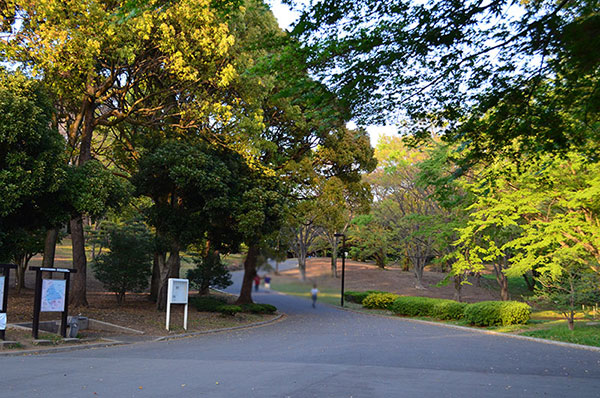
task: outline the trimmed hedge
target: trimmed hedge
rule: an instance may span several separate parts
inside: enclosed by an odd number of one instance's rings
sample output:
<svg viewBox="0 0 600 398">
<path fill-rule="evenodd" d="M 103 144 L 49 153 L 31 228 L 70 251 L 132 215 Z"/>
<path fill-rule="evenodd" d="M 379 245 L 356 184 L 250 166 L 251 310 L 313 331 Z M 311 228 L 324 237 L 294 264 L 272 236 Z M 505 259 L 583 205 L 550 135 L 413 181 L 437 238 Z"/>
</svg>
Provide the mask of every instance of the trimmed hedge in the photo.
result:
<svg viewBox="0 0 600 398">
<path fill-rule="evenodd" d="M 486 301 L 467 305 L 464 311 L 464 317 L 466 321 L 473 325 L 482 326 L 506 325 L 521 324 L 525 323 L 529 320 L 531 312 L 531 307 L 525 303 L 513 301 Z"/>
<path fill-rule="evenodd" d="M 426 297 L 401 296 L 396 299 L 390 308 L 395 314 L 407 316 L 430 316 L 435 303 L 439 299 L 434 299 Z"/>
<path fill-rule="evenodd" d="M 445 320 L 458 320 L 463 318 L 464 314 L 464 310 L 468 304 L 451 300 L 440 300 L 433 305 L 430 316 L 438 319 Z"/>
<path fill-rule="evenodd" d="M 370 293 L 362 302 L 363 307 L 371 309 L 389 309 L 390 307 L 399 296 L 397 294 L 389 293 Z"/>
<path fill-rule="evenodd" d="M 199 311 L 204 312 L 219 312 L 217 308 L 225 304 L 226 304 L 225 300 L 213 297 L 207 296 L 209 297 L 194 297 L 190 299 L 190 304 Z"/>
<path fill-rule="evenodd" d="M 371 294 L 376 293 L 388 293 L 381 291 L 370 290 L 361 292 L 355 291 L 346 291 L 344 294 L 344 299 L 349 302 L 357 303 L 358 304 L 362 304 L 363 300 L 368 296 Z"/>
<path fill-rule="evenodd" d="M 274 306 L 269 304 L 251 303 L 249 304 L 243 304 L 241 307 L 243 312 L 247 312 L 257 314 L 269 314 L 273 313 L 278 309 Z"/>
<path fill-rule="evenodd" d="M 457 320 L 462 318 L 464 309 L 467 304 L 458 302 L 451 300 L 423 297 L 417 297 L 403 296 L 396 299 L 390 308 L 393 312 L 399 315 L 412 316 L 428 316 L 443 320 Z"/>
</svg>

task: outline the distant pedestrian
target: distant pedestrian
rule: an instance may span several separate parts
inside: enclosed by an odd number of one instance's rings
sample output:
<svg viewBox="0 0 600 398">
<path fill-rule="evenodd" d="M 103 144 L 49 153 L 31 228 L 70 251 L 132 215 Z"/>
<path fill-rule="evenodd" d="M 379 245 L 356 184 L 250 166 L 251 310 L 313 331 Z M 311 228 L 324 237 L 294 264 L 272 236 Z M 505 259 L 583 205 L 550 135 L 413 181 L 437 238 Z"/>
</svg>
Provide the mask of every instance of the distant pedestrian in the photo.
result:
<svg viewBox="0 0 600 398">
<path fill-rule="evenodd" d="M 270 286 L 271 278 L 269 275 L 265 275 L 264 278 L 264 284 L 265 288 L 267 291 L 270 290 Z"/>
<path fill-rule="evenodd" d="M 259 275 L 257 273 L 253 279 L 254 281 L 255 291 L 258 291 L 261 279 Z"/>
<path fill-rule="evenodd" d="M 318 291 L 316 283 L 312 286 L 314 287 L 311 289 L 312 307 L 315 308 L 316 308 L 317 295 L 318 295 L 319 291 Z"/>
</svg>

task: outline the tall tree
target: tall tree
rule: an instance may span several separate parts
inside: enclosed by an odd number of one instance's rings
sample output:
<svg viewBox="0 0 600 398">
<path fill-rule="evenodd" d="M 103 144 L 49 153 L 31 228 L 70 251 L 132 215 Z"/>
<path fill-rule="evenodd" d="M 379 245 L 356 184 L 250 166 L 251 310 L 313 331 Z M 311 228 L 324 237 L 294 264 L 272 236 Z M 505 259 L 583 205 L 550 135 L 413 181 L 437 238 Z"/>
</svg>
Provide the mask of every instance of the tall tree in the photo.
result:
<svg viewBox="0 0 600 398">
<path fill-rule="evenodd" d="M 233 39 L 211 1 L 159 1 L 136 5 L 133 10 L 128 1 L 95 0 L 86 2 L 75 1 L 43 0 L 35 2 L 12 0 L 3 3 L 0 12 L 3 35 L 0 45 L 1 60 L 15 63 L 30 74 L 39 76 L 55 95 L 59 122 L 66 133 L 71 151 L 71 163 L 82 165 L 92 158 L 92 143 L 94 132 L 101 126 L 112 126 L 125 121 L 144 125 L 168 122 L 184 129 L 221 112 L 220 102 L 212 99 L 211 92 L 216 88 L 227 85 L 235 72 L 225 58 Z M 71 300 L 76 305 L 86 305 L 86 258 L 81 214 L 75 214 L 71 220 L 74 268 L 78 271 L 73 277 Z M 198 100 L 189 102 L 190 96 Z M 182 109 L 181 102 L 187 105 Z"/>
</svg>

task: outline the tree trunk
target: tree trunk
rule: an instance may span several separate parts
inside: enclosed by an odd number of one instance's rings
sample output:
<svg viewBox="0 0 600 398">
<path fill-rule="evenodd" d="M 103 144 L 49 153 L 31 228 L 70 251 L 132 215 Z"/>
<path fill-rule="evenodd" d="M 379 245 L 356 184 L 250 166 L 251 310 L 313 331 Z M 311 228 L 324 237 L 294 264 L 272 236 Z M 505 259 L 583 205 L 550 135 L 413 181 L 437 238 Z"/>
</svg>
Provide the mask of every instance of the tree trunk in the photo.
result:
<svg viewBox="0 0 600 398">
<path fill-rule="evenodd" d="M 454 278 L 454 290 L 453 299 L 456 301 L 461 302 L 462 297 L 461 292 L 462 294 L 462 276 L 460 275 L 455 275 Z"/>
<path fill-rule="evenodd" d="M 417 279 L 415 288 L 425 290 L 425 288 L 422 281 L 423 281 L 423 277 L 424 263 L 425 263 L 424 259 L 418 258 L 413 262 L 413 268 L 416 279 Z"/>
<path fill-rule="evenodd" d="M 160 283 L 157 300 L 157 309 L 165 312 L 167 303 L 168 283 L 169 278 L 179 278 L 180 258 L 179 251 L 180 247 L 178 243 L 172 243 L 169 257 L 160 270 Z"/>
<path fill-rule="evenodd" d="M 16 278 L 15 278 L 17 294 L 21 294 L 21 291 L 24 287 L 25 272 L 27 267 L 27 260 L 26 262 L 27 257 L 25 253 L 17 258 Z"/>
<path fill-rule="evenodd" d="M 76 271 L 76 273 L 72 274 L 70 283 L 71 289 L 69 296 L 70 305 L 75 306 L 88 306 L 86 294 L 87 261 L 86 257 L 85 248 L 84 233 L 81 214 L 74 214 L 71 219 L 70 224 L 72 244 L 73 262 L 73 267 Z"/>
<path fill-rule="evenodd" d="M 498 282 L 500 286 L 500 290 L 501 300 L 504 301 L 508 301 L 510 300 L 508 286 L 508 280 L 506 276 L 502 273 L 502 274 L 499 278 Z"/>
<path fill-rule="evenodd" d="M 73 257 L 73 267 L 77 272 L 71 276 L 71 291 L 69 295 L 70 304 L 74 306 L 88 306 L 86 293 L 87 263 L 85 248 L 85 241 L 83 225 L 83 214 L 73 214 L 70 221 Z M 84 105 L 84 119 L 79 149 L 78 166 L 81 166 L 91 159 L 91 150 L 92 136 L 94 128 L 94 121 L 95 105 L 91 88 L 88 88 L 89 96 Z"/>
<path fill-rule="evenodd" d="M 160 277 L 161 263 L 164 264 L 166 260 L 166 253 L 155 252 L 154 255 L 152 273 L 149 300 L 153 302 L 157 302 L 159 288 L 160 284 Z"/>
<path fill-rule="evenodd" d="M 337 240 L 336 238 L 334 245 L 332 245 L 331 260 L 331 273 L 332 277 L 337 278 Z"/>
<path fill-rule="evenodd" d="M 46 268 L 54 268 L 55 253 L 58 236 L 58 228 L 47 229 L 45 240 L 43 258 L 42 262 L 42 266 Z"/>
<path fill-rule="evenodd" d="M 248 253 L 244 262 L 244 274 L 240 294 L 235 304 L 246 304 L 253 303 L 252 296 L 252 292 L 253 278 L 257 275 L 256 268 L 259 251 L 258 245 L 254 244 L 251 244 L 248 249 Z"/>
<path fill-rule="evenodd" d="M 571 310 L 568 317 L 568 327 L 570 331 L 574 330 L 574 312 L 575 311 Z"/>
<path fill-rule="evenodd" d="M 301 251 L 299 254 L 298 260 L 298 264 L 301 277 L 301 278 L 304 282 L 306 279 L 306 261 L 307 255 L 306 251 Z"/>
</svg>

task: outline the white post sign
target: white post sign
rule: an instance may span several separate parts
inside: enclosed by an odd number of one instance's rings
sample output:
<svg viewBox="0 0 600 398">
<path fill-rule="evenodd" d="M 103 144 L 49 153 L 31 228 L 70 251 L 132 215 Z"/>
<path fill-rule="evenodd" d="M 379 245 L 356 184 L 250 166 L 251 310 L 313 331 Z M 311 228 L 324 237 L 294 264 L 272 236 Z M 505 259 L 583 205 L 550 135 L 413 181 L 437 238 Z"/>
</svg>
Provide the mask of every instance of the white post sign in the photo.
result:
<svg viewBox="0 0 600 398">
<path fill-rule="evenodd" d="M 41 304 L 41 312 L 63 312 L 65 307 L 66 284 L 66 280 L 59 280 L 45 279 L 42 281 Z"/>
<path fill-rule="evenodd" d="M 168 282 L 167 301 L 166 329 L 169 330 L 170 318 L 170 312 L 171 304 L 185 304 L 184 313 L 184 329 L 187 330 L 188 306 L 188 297 L 189 283 L 188 279 L 183 279 L 169 278 Z"/>
</svg>

